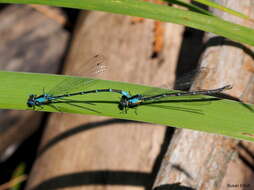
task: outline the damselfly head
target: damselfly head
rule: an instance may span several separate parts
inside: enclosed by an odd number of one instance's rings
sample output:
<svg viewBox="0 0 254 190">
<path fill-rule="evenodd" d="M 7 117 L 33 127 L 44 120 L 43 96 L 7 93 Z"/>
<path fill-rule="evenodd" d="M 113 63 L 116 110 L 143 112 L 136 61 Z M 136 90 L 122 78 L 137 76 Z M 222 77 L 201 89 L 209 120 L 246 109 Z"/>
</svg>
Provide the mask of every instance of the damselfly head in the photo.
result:
<svg viewBox="0 0 254 190">
<path fill-rule="evenodd" d="M 123 95 L 121 98 L 120 103 L 119 101 L 118 107 L 120 110 L 124 110 L 127 106 L 128 108 L 128 98 L 127 97 Z"/>
<path fill-rule="evenodd" d="M 36 95 L 35 94 L 31 94 L 30 96 L 29 94 L 29 97 L 27 101 L 27 106 L 30 107 L 34 107 L 35 105 L 35 101 Z"/>
</svg>

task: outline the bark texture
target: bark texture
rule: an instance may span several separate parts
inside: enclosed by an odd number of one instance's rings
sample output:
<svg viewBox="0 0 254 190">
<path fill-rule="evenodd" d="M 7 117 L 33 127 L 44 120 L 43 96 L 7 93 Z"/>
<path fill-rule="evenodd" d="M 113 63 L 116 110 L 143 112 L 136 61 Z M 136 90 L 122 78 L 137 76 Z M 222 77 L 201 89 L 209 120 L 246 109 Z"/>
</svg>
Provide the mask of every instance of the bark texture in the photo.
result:
<svg viewBox="0 0 254 190">
<path fill-rule="evenodd" d="M 1 10 L 0 16 L 1 20 L 0 33 L 0 69 L 3 70 L 15 71 L 32 72 L 53 73 L 57 72 L 63 55 L 65 50 L 68 38 L 68 33 L 63 29 L 61 25 L 48 18 L 27 6 L 16 6 L 13 5 Z M 1 114 L 0 121 L 0 161 L 5 160 L 23 140 L 33 133 L 39 126 L 40 121 L 42 114 L 29 111 L 20 111 L 0 110 Z"/>
<path fill-rule="evenodd" d="M 188 130 L 177 130 L 165 156 L 154 186 L 156 190 L 172 187 L 195 189 L 204 189 L 208 190 L 219 189 L 231 189 L 230 185 L 238 185 L 237 189 L 244 189 L 244 186 L 240 187 L 240 184 L 248 184 L 253 187 L 249 179 L 253 178 L 253 171 L 244 164 L 241 160 L 238 152 L 239 148 L 238 141 L 233 139 L 217 135 L 204 133 Z M 208 68 L 208 74 L 204 75 L 200 75 L 193 85 L 193 89 L 197 88 L 210 89 L 229 84 L 233 84 L 233 89 L 226 92 L 231 95 L 252 103 L 254 90 L 252 85 L 253 77 L 253 69 L 254 64 L 253 59 L 253 48 L 237 43 L 209 33 L 205 38 L 205 43 L 206 47 L 202 55 L 199 66 Z M 218 3 L 253 17 L 254 3 L 250 0 L 244 1 L 218 1 Z M 232 16 L 216 11 L 213 12 L 227 20 L 246 25 L 251 26 L 251 24 Z"/>
</svg>

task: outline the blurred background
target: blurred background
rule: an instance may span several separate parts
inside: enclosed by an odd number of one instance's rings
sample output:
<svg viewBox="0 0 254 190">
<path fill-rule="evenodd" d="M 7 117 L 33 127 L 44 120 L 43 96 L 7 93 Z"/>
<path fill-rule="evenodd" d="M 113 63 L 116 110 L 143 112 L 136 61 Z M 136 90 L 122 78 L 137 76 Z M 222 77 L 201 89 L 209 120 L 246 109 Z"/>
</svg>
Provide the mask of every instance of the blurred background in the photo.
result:
<svg viewBox="0 0 254 190">
<path fill-rule="evenodd" d="M 0 189 L 34 190 L 69 189 L 81 190 L 94 189 L 146 189 L 155 189 L 159 190 L 170 189 L 229 189 L 234 185 L 238 185 L 238 189 L 254 189 L 254 147 L 252 142 L 242 142 L 223 136 L 188 130 L 176 130 L 172 127 L 163 126 L 103 117 L 56 113 L 52 114 L 28 111 L 0 110 Z M 204 66 L 212 72 L 204 76 L 200 75 L 190 88 L 195 89 L 201 88 L 208 89 L 220 87 L 226 83 L 233 84 L 234 88 L 229 94 L 247 102 L 253 103 L 254 90 L 253 86 L 254 76 L 253 48 L 239 44 L 215 35 L 179 25 L 140 18 L 93 11 L 82 11 L 75 9 L 60 8 L 37 5 L 7 5 L 1 4 L 0 15 L 0 70 L 43 73 L 64 74 L 70 74 L 81 73 L 78 69 L 90 58 L 96 55 L 103 55 L 105 62 L 109 69 L 99 77 L 104 79 L 136 83 L 160 87 L 164 85 L 171 88 L 175 88 L 175 82 L 185 74 Z M 254 6 L 252 0 L 230 2 L 221 0 L 217 0 L 220 4 L 239 11 L 253 18 Z M 210 10 L 215 14 L 227 20 L 250 27 L 254 25 L 216 10 Z"/>
</svg>

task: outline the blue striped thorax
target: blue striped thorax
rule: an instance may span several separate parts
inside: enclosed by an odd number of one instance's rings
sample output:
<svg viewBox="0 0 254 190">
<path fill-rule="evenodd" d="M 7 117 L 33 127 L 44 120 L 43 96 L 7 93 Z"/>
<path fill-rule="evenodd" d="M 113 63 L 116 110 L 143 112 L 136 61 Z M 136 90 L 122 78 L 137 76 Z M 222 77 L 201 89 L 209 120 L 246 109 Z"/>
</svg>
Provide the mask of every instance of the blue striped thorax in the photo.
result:
<svg viewBox="0 0 254 190">
<path fill-rule="evenodd" d="M 132 104 L 136 104 L 140 102 L 141 101 L 139 97 L 134 98 L 127 100 Z"/>
<path fill-rule="evenodd" d="M 47 96 L 41 96 L 43 97 L 39 97 L 35 99 L 37 102 L 42 103 L 49 101 L 48 100 Z"/>
</svg>

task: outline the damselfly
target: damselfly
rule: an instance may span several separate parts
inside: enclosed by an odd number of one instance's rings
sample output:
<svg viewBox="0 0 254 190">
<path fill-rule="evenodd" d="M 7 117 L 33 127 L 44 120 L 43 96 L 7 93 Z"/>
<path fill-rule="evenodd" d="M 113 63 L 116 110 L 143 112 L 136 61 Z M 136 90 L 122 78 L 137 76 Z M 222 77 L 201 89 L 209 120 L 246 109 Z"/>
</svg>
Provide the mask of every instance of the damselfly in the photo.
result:
<svg viewBox="0 0 254 190">
<path fill-rule="evenodd" d="M 73 78 L 71 79 L 65 79 L 55 86 L 49 91 L 46 93 L 43 89 L 43 93 L 40 95 L 33 94 L 29 95 L 27 102 L 27 106 L 34 109 L 38 108 L 42 109 L 44 105 L 48 105 L 57 109 L 58 108 L 52 104 L 55 103 L 64 103 L 65 98 L 79 95 L 83 95 L 93 93 L 105 92 L 109 92 L 118 93 L 126 97 L 130 97 L 129 93 L 121 90 L 113 89 L 107 88 L 109 89 L 101 89 L 86 91 L 81 91 L 70 93 L 66 93 L 80 86 L 88 87 L 87 86 L 87 85 L 92 83 L 96 80 L 83 81 L 85 80 L 78 78 Z M 103 57 L 99 55 L 96 55 L 89 61 L 86 67 L 86 73 L 87 71 L 91 75 L 90 73 L 95 74 L 102 72 L 106 69 L 105 65 L 103 65 Z"/>
<path fill-rule="evenodd" d="M 187 92 L 166 93 L 163 93 L 151 96 L 145 96 L 141 94 L 137 94 L 133 96 L 132 97 L 129 93 L 128 96 L 122 95 L 118 106 L 120 110 L 124 110 L 126 114 L 127 113 L 127 109 L 136 107 L 141 104 L 150 101 L 154 101 L 167 97 L 185 96 L 204 95 L 211 95 L 219 93 L 223 92 L 222 91 L 231 89 L 232 87 L 231 85 L 227 85 L 220 88 L 208 90 L 191 91 Z"/>
</svg>

